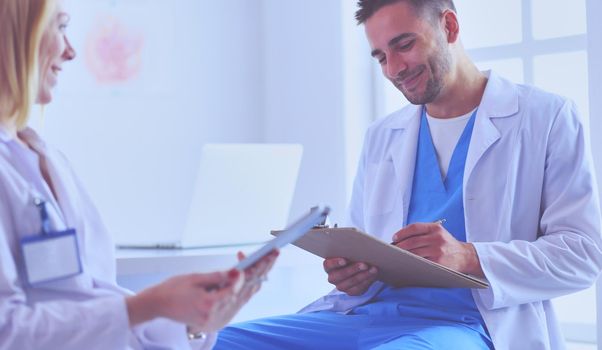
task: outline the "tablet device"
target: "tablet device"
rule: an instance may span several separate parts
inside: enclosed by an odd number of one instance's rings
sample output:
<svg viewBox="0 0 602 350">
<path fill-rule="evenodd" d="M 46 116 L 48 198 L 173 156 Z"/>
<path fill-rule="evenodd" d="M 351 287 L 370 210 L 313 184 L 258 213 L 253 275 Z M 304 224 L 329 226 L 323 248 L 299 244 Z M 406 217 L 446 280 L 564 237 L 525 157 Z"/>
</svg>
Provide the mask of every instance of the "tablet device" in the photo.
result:
<svg viewBox="0 0 602 350">
<path fill-rule="evenodd" d="M 241 271 L 248 268 L 275 249 L 279 249 L 287 244 L 294 242 L 308 232 L 315 226 L 324 222 L 330 210 L 327 206 L 320 205 L 312 208 L 310 212 L 296 221 L 283 231 L 275 238 L 269 241 L 259 249 L 238 263 L 235 268 Z"/>
</svg>

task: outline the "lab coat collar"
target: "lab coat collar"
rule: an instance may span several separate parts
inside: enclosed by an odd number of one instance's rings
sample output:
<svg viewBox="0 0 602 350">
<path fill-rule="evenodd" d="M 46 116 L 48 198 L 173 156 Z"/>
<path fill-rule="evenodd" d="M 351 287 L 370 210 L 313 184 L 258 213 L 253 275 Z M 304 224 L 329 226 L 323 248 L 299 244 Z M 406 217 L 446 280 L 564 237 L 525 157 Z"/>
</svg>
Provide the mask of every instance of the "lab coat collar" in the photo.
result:
<svg viewBox="0 0 602 350">
<path fill-rule="evenodd" d="M 41 154 L 46 154 L 47 149 L 46 144 L 33 129 L 28 127 L 17 132 L 19 138 L 38 153 Z M 7 143 L 15 140 L 10 136 L 8 132 L 1 127 L 0 128 L 0 142 Z"/>
<path fill-rule="evenodd" d="M 412 121 L 421 116 L 422 106 L 420 105 L 408 105 L 400 110 L 395 112 L 391 115 L 383 123 L 383 127 L 391 129 L 404 129 L 408 127 Z"/>
<path fill-rule="evenodd" d="M 484 94 L 478 109 L 478 114 L 486 116 L 490 118 L 506 117 L 518 113 L 519 109 L 519 104 L 518 91 L 516 85 L 509 81 L 502 78 L 493 71 L 485 71 L 484 73 L 488 78 L 488 80 Z M 384 127 L 392 129 L 405 129 L 413 119 L 419 117 L 422 110 L 422 105 L 409 105 L 404 108 L 392 114 L 387 120 L 382 123 Z"/>
<path fill-rule="evenodd" d="M 23 130 L 19 131 L 18 134 L 19 138 L 29 145 L 29 146 L 39 154 L 45 156 L 47 153 L 47 149 L 46 144 L 33 129 L 28 127 Z"/>
<path fill-rule="evenodd" d="M 492 118 L 507 117 L 518 113 L 519 109 L 519 93 L 516 85 L 509 81 L 500 77 L 493 71 L 487 71 L 483 73 L 489 78 L 484 93 L 483 97 L 479 106 L 479 114 Z"/>
<path fill-rule="evenodd" d="M 469 180 L 476 165 L 489 148 L 499 140 L 501 136 L 500 132 L 491 119 L 509 117 L 517 114 L 519 110 L 519 96 L 517 86 L 509 81 L 500 77 L 492 71 L 487 71 L 488 81 L 480 104 L 477 113 L 473 134 L 466 161 L 463 183 L 463 188 L 466 189 L 466 185 Z"/>
</svg>

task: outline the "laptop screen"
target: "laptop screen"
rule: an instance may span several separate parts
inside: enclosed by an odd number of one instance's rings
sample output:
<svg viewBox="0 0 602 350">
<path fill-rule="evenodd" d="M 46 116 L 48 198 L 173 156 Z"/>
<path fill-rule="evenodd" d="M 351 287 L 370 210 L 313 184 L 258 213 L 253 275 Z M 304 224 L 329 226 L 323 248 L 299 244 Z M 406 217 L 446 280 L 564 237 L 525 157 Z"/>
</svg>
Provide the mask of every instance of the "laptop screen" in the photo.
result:
<svg viewBox="0 0 602 350">
<path fill-rule="evenodd" d="M 271 230 L 284 228 L 287 222 L 298 176 L 302 154 L 302 146 L 297 144 L 206 144 L 202 150 L 202 155 L 192 194 L 191 202 L 186 225 L 181 241 L 182 247 L 195 246 L 219 246 L 257 243 L 269 240 Z"/>
</svg>

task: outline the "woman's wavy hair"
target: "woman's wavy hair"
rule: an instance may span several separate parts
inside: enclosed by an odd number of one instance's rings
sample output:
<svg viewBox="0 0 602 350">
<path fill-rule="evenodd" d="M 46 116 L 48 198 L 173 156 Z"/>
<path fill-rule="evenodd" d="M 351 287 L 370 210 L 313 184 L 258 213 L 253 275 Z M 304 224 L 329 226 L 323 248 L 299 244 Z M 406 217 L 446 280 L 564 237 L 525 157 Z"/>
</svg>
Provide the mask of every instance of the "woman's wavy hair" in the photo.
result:
<svg viewBox="0 0 602 350">
<path fill-rule="evenodd" d="M 0 116 L 14 118 L 18 129 L 24 128 L 27 124 L 31 108 L 36 101 L 40 77 L 39 72 L 39 50 L 43 34 L 49 22 L 52 11 L 56 5 L 55 0 L 0 0 Z"/>
</svg>

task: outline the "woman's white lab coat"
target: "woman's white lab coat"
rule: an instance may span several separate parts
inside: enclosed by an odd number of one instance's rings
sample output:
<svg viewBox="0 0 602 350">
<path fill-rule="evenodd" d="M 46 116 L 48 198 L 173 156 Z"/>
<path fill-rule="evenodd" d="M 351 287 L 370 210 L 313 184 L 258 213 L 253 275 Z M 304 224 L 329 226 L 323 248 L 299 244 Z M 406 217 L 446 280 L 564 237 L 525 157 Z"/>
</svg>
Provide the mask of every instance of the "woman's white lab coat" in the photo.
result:
<svg viewBox="0 0 602 350">
<path fill-rule="evenodd" d="M 55 201 L 49 190 L 40 190 L 14 168 L 20 161 L 7 145 L 12 141 L 5 134 L 0 133 L 0 349 L 55 349 L 70 350 L 93 349 L 179 349 L 208 347 L 212 344 L 188 343 L 184 326 L 165 319 L 159 319 L 130 329 L 124 297 L 130 293 L 116 285 L 116 277 L 113 245 L 92 202 L 62 155 L 46 146 L 32 130 L 28 129 L 20 134 L 35 151 L 44 157 L 59 202 Z M 76 228 L 83 269 L 83 273 L 75 277 L 48 283 L 41 287 L 32 288 L 24 284 L 23 265 L 19 248 L 19 239 L 25 235 L 40 232 L 41 220 L 39 212 L 33 203 L 35 197 L 46 199 L 53 230 Z"/>
<path fill-rule="evenodd" d="M 473 295 L 490 333 L 497 350 L 564 349 L 564 344 L 550 299 L 589 287 L 595 282 L 602 265 L 601 222 L 597 188 L 590 151 L 584 130 L 573 103 L 565 99 L 528 86 L 516 85 L 491 73 L 485 93 L 478 110 L 465 168 L 463 195 L 467 240 L 474 243 L 484 272 L 492 287 L 486 290 L 473 290 Z M 371 125 L 367 133 L 350 206 L 350 224 L 388 241 L 394 233 L 405 225 L 409 206 L 420 118 L 420 106 L 409 106 Z M 378 281 L 363 296 L 353 297 L 334 291 L 305 308 L 302 312 L 328 309 L 343 312 L 370 299 L 382 287 Z"/>
</svg>

